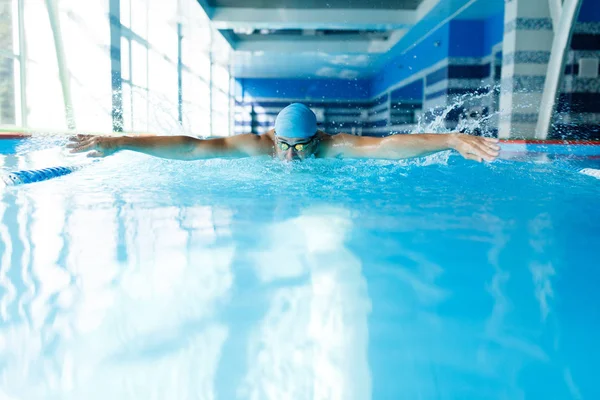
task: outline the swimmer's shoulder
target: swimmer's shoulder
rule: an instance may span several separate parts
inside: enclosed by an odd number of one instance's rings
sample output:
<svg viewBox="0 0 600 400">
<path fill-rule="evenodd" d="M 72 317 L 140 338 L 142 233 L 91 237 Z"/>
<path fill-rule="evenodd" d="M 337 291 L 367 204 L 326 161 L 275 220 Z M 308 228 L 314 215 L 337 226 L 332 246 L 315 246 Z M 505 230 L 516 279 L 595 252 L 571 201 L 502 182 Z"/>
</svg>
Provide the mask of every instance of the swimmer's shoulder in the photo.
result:
<svg viewBox="0 0 600 400">
<path fill-rule="evenodd" d="M 318 131 L 319 138 L 322 143 L 333 144 L 335 144 L 339 142 L 345 142 L 350 137 L 355 137 L 355 135 L 353 135 L 345 133 L 341 133 L 329 134 L 325 132 L 321 131 Z"/>
<path fill-rule="evenodd" d="M 318 131 L 319 138 L 320 142 L 320 149 L 317 155 L 319 157 L 338 157 L 342 154 L 338 154 L 339 152 L 336 148 L 340 146 L 340 144 L 347 144 L 347 137 L 351 137 L 355 136 L 344 133 L 329 134 L 322 131 Z"/>
<path fill-rule="evenodd" d="M 318 130 L 316 135 L 319 142 L 320 146 L 329 146 L 329 145 L 332 141 L 335 135 L 332 135 L 320 130 Z"/>
<path fill-rule="evenodd" d="M 258 135 L 261 140 L 268 142 L 275 143 L 275 131 L 274 129 L 270 129 L 270 130 L 262 134 Z"/>
<path fill-rule="evenodd" d="M 259 145 L 262 151 L 271 155 L 275 155 L 275 131 L 276 130 L 272 129 L 262 134 L 256 136 L 258 136 Z"/>
<path fill-rule="evenodd" d="M 270 155 L 274 154 L 274 136 L 272 131 L 269 131 L 262 134 L 248 133 L 222 138 L 230 148 L 235 148 L 245 154 L 254 156 L 265 155 L 269 154 Z"/>
</svg>

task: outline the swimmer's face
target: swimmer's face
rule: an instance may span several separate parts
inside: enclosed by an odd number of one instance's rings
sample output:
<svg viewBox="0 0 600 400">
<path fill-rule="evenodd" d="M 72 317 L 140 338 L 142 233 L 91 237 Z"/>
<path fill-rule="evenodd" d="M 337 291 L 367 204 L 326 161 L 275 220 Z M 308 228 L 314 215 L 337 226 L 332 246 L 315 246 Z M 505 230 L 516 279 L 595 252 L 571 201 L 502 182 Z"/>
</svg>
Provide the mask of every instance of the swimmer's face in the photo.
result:
<svg viewBox="0 0 600 400">
<path fill-rule="evenodd" d="M 308 139 L 294 139 L 276 136 L 275 150 L 279 159 L 287 161 L 299 160 L 303 160 L 309 157 L 315 153 L 317 145 L 316 135 Z"/>
</svg>

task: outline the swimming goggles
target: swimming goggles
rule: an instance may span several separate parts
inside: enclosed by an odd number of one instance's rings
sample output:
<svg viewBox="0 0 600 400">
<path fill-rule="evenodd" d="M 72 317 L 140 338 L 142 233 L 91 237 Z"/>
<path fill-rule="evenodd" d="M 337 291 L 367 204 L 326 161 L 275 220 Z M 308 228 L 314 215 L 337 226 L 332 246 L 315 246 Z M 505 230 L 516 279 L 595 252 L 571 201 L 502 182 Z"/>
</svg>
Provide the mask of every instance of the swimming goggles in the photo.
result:
<svg viewBox="0 0 600 400">
<path fill-rule="evenodd" d="M 314 140 L 315 136 L 313 136 L 306 142 L 300 143 L 290 144 L 280 139 L 277 139 L 278 144 L 279 148 L 283 151 L 287 151 L 289 148 L 293 148 L 295 151 L 300 152 L 304 151 L 306 146 L 308 145 Z"/>
</svg>

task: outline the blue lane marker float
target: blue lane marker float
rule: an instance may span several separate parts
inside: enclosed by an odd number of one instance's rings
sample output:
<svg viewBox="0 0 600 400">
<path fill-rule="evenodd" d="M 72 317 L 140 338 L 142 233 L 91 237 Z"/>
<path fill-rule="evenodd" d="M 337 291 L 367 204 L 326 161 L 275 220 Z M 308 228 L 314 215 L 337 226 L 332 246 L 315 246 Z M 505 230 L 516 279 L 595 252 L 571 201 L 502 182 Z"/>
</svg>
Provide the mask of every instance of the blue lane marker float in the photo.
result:
<svg viewBox="0 0 600 400">
<path fill-rule="evenodd" d="M 7 186 L 15 186 L 37 182 L 43 181 L 62 176 L 67 175 L 82 168 L 84 166 L 60 166 L 58 167 L 53 167 L 35 170 L 26 170 L 16 171 L 0 175 L 0 180 Z"/>
</svg>

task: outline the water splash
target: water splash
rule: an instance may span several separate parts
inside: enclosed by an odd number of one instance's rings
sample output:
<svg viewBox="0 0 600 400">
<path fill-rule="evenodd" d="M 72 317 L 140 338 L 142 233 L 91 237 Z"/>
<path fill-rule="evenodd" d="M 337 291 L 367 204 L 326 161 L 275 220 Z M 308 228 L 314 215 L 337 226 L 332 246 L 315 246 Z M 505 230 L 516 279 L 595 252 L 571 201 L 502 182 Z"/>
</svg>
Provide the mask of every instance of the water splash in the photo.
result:
<svg viewBox="0 0 600 400">
<path fill-rule="evenodd" d="M 499 117 L 500 113 L 496 108 L 494 96 L 500 91 L 500 85 L 488 86 L 478 89 L 482 93 L 469 93 L 457 96 L 451 103 L 440 109 L 418 116 L 414 133 L 446 133 L 451 131 L 490 136 L 494 134 L 492 123 L 495 119 Z M 448 116 L 453 112 L 460 113 L 458 122 L 455 127 L 449 127 L 448 120 Z"/>
</svg>

